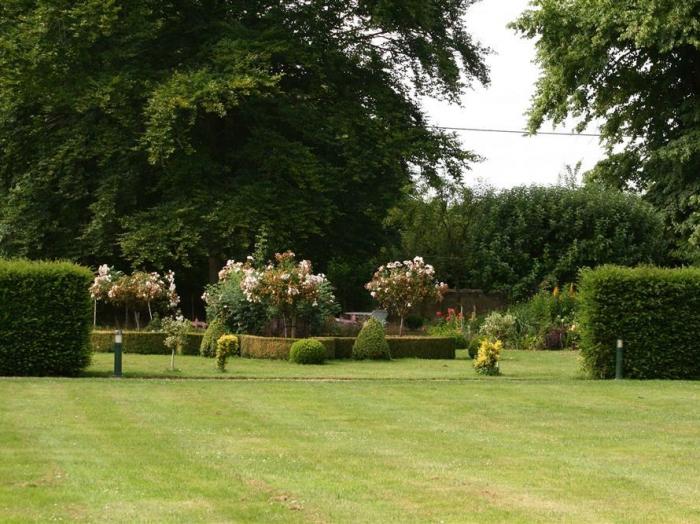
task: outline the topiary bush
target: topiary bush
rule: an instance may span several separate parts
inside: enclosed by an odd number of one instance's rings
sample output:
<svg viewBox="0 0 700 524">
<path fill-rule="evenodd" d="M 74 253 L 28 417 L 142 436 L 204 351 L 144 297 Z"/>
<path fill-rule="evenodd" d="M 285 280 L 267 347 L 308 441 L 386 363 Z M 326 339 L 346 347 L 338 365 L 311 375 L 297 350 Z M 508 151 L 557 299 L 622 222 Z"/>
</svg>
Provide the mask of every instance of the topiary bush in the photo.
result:
<svg viewBox="0 0 700 524">
<path fill-rule="evenodd" d="M 357 360 L 370 359 L 378 360 L 383 359 L 391 359 L 390 349 L 385 336 L 384 328 L 381 322 L 374 318 L 370 318 L 364 324 L 354 343 L 352 350 L 352 357 Z"/>
<path fill-rule="evenodd" d="M 228 333 L 224 321 L 219 318 L 214 317 L 208 325 L 202 338 L 199 351 L 202 356 L 212 358 L 216 356 L 217 348 L 217 342 L 220 337 Z"/>
<path fill-rule="evenodd" d="M 665 269 L 649 266 L 630 268 L 615 266 L 603 266 L 581 271 L 579 288 L 578 327 L 581 332 L 581 354 L 584 368 L 593 378 L 612 378 L 615 373 L 616 339 L 624 339 L 623 376 L 627 378 L 648 379 L 654 378 L 675 379 L 700 379 L 700 268 Z"/>
<path fill-rule="evenodd" d="M 88 290 L 93 278 L 92 272 L 87 268 L 64 262 L 32 262 L 24 260 L 0 261 L 0 375 L 42 376 L 46 375 L 73 376 L 78 374 L 89 364 L 91 355 L 89 338 L 92 312 L 92 306 Z"/>
<path fill-rule="evenodd" d="M 294 342 L 291 347 L 289 354 L 289 361 L 300 364 L 321 364 L 324 362 L 326 354 L 326 348 L 320 341 L 313 339 L 302 339 Z"/>
<path fill-rule="evenodd" d="M 225 372 L 227 359 L 230 356 L 236 354 L 239 346 L 237 337 L 233 335 L 222 335 L 217 341 L 217 350 L 216 355 L 217 363 L 217 367 L 221 372 Z"/>
</svg>

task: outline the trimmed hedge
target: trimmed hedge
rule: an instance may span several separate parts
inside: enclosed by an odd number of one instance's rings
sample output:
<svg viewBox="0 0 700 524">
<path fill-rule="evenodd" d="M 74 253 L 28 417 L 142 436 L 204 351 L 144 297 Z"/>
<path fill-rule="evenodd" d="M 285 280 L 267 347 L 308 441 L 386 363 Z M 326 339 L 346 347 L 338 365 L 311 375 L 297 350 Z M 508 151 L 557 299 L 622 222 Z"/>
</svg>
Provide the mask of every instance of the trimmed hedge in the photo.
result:
<svg viewBox="0 0 700 524">
<path fill-rule="evenodd" d="M 700 268 L 664 269 L 648 266 L 629 268 L 614 266 L 603 266 L 580 272 L 578 321 L 581 331 L 581 351 L 584 367 L 591 376 L 598 378 L 613 378 L 615 371 L 616 339 L 624 339 L 623 377 L 628 378 L 700 379 Z"/>
<path fill-rule="evenodd" d="M 288 360 L 292 344 L 300 339 L 268 337 L 263 337 L 248 335 L 239 335 L 241 357 L 251 358 L 272 359 L 281 359 Z M 322 343 L 326 349 L 326 359 L 335 359 L 335 340 L 331 337 L 318 337 L 314 339 Z"/>
<path fill-rule="evenodd" d="M 388 336 L 386 338 L 393 358 L 449 359 L 454 359 L 456 346 L 452 337 L 408 337 Z M 291 346 L 298 339 L 262 337 L 247 335 L 239 335 L 241 356 L 251 358 L 288 359 Z M 327 350 L 326 359 L 351 359 L 355 337 L 313 337 L 323 343 Z"/>
<path fill-rule="evenodd" d="M 92 273 L 89 269 L 66 262 L 32 262 L 24 260 L 4 261 L 0 262 L 0 375 L 18 375 L 31 376 L 62 375 L 73 376 L 79 374 L 90 362 L 89 336 L 92 310 L 88 289 L 93 279 Z"/>
<path fill-rule="evenodd" d="M 172 352 L 164 346 L 164 341 L 166 334 L 162 332 L 132 331 L 123 331 L 123 350 L 125 353 L 146 354 L 169 354 Z M 91 342 L 93 351 L 98 352 L 112 352 L 114 343 L 114 331 L 100 331 L 96 330 L 91 333 Z M 203 333 L 189 333 L 186 342 L 182 349 L 182 355 L 199 355 Z"/>
<path fill-rule="evenodd" d="M 405 336 L 401 337 L 389 336 L 386 339 L 389 346 L 392 359 L 405 358 L 436 359 L 454 359 L 455 355 L 456 345 L 454 337 L 416 337 Z"/>
</svg>

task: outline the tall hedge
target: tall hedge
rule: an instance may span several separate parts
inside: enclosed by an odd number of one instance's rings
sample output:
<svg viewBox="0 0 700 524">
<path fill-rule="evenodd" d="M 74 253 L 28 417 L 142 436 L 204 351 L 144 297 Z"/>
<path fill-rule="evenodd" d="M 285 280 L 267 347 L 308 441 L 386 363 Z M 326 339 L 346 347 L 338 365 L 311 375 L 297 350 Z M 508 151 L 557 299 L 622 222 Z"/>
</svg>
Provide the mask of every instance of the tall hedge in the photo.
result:
<svg viewBox="0 0 700 524">
<path fill-rule="evenodd" d="M 91 304 L 88 289 L 93 277 L 92 272 L 86 268 L 65 262 L 32 262 L 24 260 L 1 260 L 0 265 L 0 375 L 28 375 L 33 376 L 56 375 L 76 375 L 89 364 L 91 356 L 89 338 L 91 319 Z"/>
<path fill-rule="evenodd" d="M 598 378 L 612 378 L 615 372 L 615 345 L 618 338 L 624 339 L 623 375 L 627 378 L 640 378 L 689 379 L 700 378 L 700 268 L 664 269 L 648 266 L 629 268 L 614 266 L 602 266 L 595 269 L 581 271 L 578 321 L 581 331 L 581 351 L 584 367 L 591 376 Z"/>
</svg>

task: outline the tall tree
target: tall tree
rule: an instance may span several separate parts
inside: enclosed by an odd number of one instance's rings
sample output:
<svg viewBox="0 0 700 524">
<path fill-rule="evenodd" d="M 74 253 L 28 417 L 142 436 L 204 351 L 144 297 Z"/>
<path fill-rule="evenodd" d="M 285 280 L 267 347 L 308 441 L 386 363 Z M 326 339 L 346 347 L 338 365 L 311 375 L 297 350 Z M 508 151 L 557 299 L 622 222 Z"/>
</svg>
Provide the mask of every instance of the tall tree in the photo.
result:
<svg viewBox="0 0 700 524">
<path fill-rule="evenodd" d="M 265 225 L 273 249 L 292 248 L 321 261 L 350 252 L 372 252 L 382 240 L 381 220 L 415 172 L 434 183 L 440 176 L 457 177 L 472 155 L 461 150 L 455 137 L 430 128 L 417 100 L 423 94 L 454 100 L 471 81 L 488 82 L 483 50 L 466 32 L 464 12 L 475 0 L 332 0 L 328 1 L 234 0 L 4 0 L 0 5 L 0 253 L 33 257 L 65 257 L 89 263 L 120 259 L 133 265 L 159 268 L 205 266 L 208 257 L 239 257 L 249 251 L 257 231 Z"/>
<path fill-rule="evenodd" d="M 535 132 L 547 118 L 559 124 L 568 116 L 578 117 L 581 128 L 594 121 L 601 121 L 602 138 L 608 150 L 608 157 L 595 168 L 592 176 L 613 185 L 643 191 L 648 200 L 666 212 L 668 221 L 685 243 L 683 249 L 688 255 L 700 245 L 700 106 L 700 0 L 532 0 L 532 6 L 512 26 L 524 36 L 536 40 L 537 60 L 543 70 L 529 114 L 530 131 Z"/>
</svg>

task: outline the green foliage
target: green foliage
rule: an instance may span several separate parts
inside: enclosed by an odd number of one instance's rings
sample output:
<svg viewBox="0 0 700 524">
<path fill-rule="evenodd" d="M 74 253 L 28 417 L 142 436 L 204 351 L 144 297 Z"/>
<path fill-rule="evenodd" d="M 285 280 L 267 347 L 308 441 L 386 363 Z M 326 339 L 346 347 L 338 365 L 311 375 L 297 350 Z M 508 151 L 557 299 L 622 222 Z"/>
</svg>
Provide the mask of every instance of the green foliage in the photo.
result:
<svg viewBox="0 0 700 524">
<path fill-rule="evenodd" d="M 206 287 L 207 318 L 211 324 L 216 323 L 219 327 L 222 323 L 229 332 L 239 333 L 260 334 L 270 318 L 271 313 L 265 304 L 248 301 L 240 286 L 242 275 L 241 273 L 232 272 L 224 279 L 215 284 L 211 284 Z M 211 348 L 215 348 L 216 337 L 213 341 Z M 211 355 L 215 354 L 215 349 Z"/>
<path fill-rule="evenodd" d="M 89 334 L 92 309 L 88 289 L 92 281 L 91 270 L 65 262 L 33 262 L 22 260 L 7 261 L 0 259 L 0 375 L 78 375 L 90 362 Z"/>
<path fill-rule="evenodd" d="M 543 283 L 574 282 L 580 268 L 609 263 L 628 265 L 663 262 L 668 249 L 661 215 L 637 196 L 595 186 L 580 188 L 531 186 L 499 191 L 488 189 L 477 190 L 465 189 L 448 200 L 422 195 L 413 196 L 397 210 L 396 221 L 402 235 L 402 251 L 398 256 L 419 252 L 435 262 L 438 278 L 456 287 L 466 287 L 501 293 L 512 300 L 524 300 L 540 289 Z"/>
<path fill-rule="evenodd" d="M 457 313 L 454 309 L 449 308 L 446 316 L 442 316 L 442 313 L 438 313 L 439 317 L 437 323 L 428 327 L 427 331 L 429 335 L 440 337 L 449 337 L 453 338 L 457 349 L 463 349 L 468 347 L 468 339 L 471 335 L 474 324 L 474 319 L 465 319 L 462 313 Z"/>
<path fill-rule="evenodd" d="M 233 335 L 222 335 L 217 341 L 216 355 L 217 367 L 221 372 L 225 372 L 226 368 L 227 358 L 237 353 L 239 346 L 237 337 Z"/>
<path fill-rule="evenodd" d="M 529 114 L 530 130 L 534 132 L 547 120 L 562 124 L 569 116 L 579 119 L 579 130 L 594 122 L 602 122 L 601 131 L 609 155 L 590 173 L 592 178 L 614 187 L 631 187 L 644 192 L 644 197 L 666 213 L 670 233 L 679 235 L 681 255 L 696 259 L 700 255 L 699 202 L 700 183 L 700 102 L 698 85 L 700 56 L 700 0 L 637 0 L 630 2 L 611 2 L 607 0 L 571 0 L 566 2 L 535 0 L 512 26 L 524 36 L 536 41 L 538 63 L 542 71 Z"/>
<path fill-rule="evenodd" d="M 291 347 L 299 339 L 272 337 L 263 337 L 247 335 L 239 335 L 240 351 L 241 357 L 261 359 L 276 359 L 289 360 Z M 335 358 L 335 339 L 331 337 L 320 337 L 316 339 L 326 348 L 326 358 L 330 359 Z"/>
<path fill-rule="evenodd" d="M 610 378 L 614 376 L 616 339 L 624 340 L 624 354 L 623 377 L 628 378 L 700 379 L 700 314 L 700 268 L 664 269 L 649 266 L 634 268 L 605 266 L 591 270 L 583 271 L 580 278 L 579 309 L 578 318 L 581 331 L 581 353 L 585 370 L 592 376 L 598 378 Z"/>
<path fill-rule="evenodd" d="M 577 300 L 574 285 L 564 286 L 563 292 L 556 286 L 553 291 L 542 290 L 527 301 L 513 306 L 508 311 L 516 318 L 516 339 L 515 346 L 521 349 L 562 349 L 566 347 L 572 347 L 579 341 L 574 320 Z"/>
<path fill-rule="evenodd" d="M 164 341 L 167 335 L 163 332 L 141 331 L 123 331 L 123 352 L 137 354 L 153 354 L 160 355 L 167 354 L 171 351 L 165 346 Z M 90 335 L 91 347 L 94 352 L 112 352 L 114 345 L 114 331 L 109 331 L 93 330 Z M 200 332 L 189 332 L 186 337 L 184 344 L 181 349 L 183 355 L 199 355 L 203 334 Z"/>
<path fill-rule="evenodd" d="M 410 330 L 414 330 L 414 331 L 418 330 L 424 326 L 425 320 L 422 316 L 416 315 L 408 315 L 405 319 L 405 326 Z"/>
<path fill-rule="evenodd" d="M 228 333 L 225 325 L 223 321 L 216 317 L 213 317 L 209 323 L 202 337 L 200 348 L 199 352 L 202 356 L 212 358 L 216 355 L 218 341 L 220 337 Z"/>
<path fill-rule="evenodd" d="M 57 2 L 48 0 L 2 2 L 0 14 L 0 251 L 14 255 L 64 257 L 93 263 L 105 259 L 141 267 L 188 269 L 191 278 L 201 279 L 209 257 L 223 259 L 248 253 L 256 233 L 266 225 L 271 246 L 292 247 L 324 266 L 330 257 L 363 256 L 376 252 L 387 236 L 381 222 L 415 172 L 437 185 L 439 175 L 458 179 L 473 155 L 462 150 L 456 137 L 428 126 L 417 95 L 431 95 L 456 100 L 466 85 L 488 81 L 483 50 L 467 33 L 464 13 L 473 0 L 426 0 L 407 7 L 403 2 L 187 2 L 165 3 L 146 0 Z"/>
<path fill-rule="evenodd" d="M 313 339 L 302 339 L 294 342 L 290 348 L 289 357 L 289 361 L 299 364 L 321 364 L 324 362 L 326 355 L 326 348 L 320 341 Z"/>
<path fill-rule="evenodd" d="M 475 371 L 479 374 L 493 376 L 500 375 L 499 361 L 501 352 L 503 348 L 503 343 L 499 340 L 482 339 L 476 358 L 473 363 Z"/>
<path fill-rule="evenodd" d="M 372 359 L 391 359 L 390 349 L 385 336 L 384 328 L 381 322 L 374 318 L 370 318 L 364 324 L 354 343 L 352 350 L 352 357 L 357 360 Z"/>
<path fill-rule="evenodd" d="M 482 343 L 486 339 L 482 337 L 476 336 L 471 338 L 468 344 L 468 354 L 469 358 L 473 359 L 477 356 Z"/>
<path fill-rule="evenodd" d="M 512 314 L 495 311 L 487 316 L 484 321 L 479 330 L 479 335 L 485 338 L 500 341 L 505 345 L 512 347 L 515 346 L 516 338 L 516 319 Z"/>
<path fill-rule="evenodd" d="M 392 359 L 407 358 L 436 359 L 455 359 L 456 344 L 454 338 L 450 337 L 400 336 L 385 337 L 389 348 L 389 353 Z"/>
</svg>

